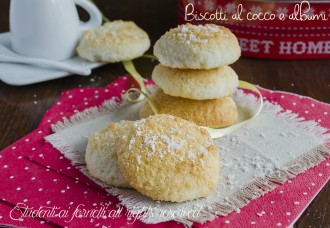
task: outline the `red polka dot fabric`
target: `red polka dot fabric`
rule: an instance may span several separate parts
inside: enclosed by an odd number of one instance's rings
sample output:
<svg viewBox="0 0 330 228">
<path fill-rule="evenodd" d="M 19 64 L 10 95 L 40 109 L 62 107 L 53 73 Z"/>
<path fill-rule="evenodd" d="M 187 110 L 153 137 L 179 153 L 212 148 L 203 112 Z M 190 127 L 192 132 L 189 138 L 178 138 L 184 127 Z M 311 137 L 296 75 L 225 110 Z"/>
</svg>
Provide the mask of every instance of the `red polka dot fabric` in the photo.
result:
<svg viewBox="0 0 330 228">
<path fill-rule="evenodd" d="M 160 227 L 182 227 L 183 225 L 173 221 L 164 223 L 147 225 L 128 215 L 125 209 L 117 198 L 108 194 L 105 190 L 94 183 L 78 170 L 57 150 L 44 140 L 44 137 L 52 133 L 51 125 L 93 106 L 99 106 L 106 100 L 118 98 L 129 88 L 136 85 L 130 77 L 124 76 L 103 88 L 80 88 L 64 91 L 51 109 L 46 112 L 37 129 L 0 152 L 0 224 L 27 227 Z M 204 224 L 193 224 L 197 227 L 205 226 L 210 227 L 286 227 L 292 225 L 307 206 L 326 183 L 330 176 L 330 159 L 328 158 L 316 166 L 281 185 L 274 190 L 253 201 L 246 206 L 224 217 L 220 217 Z M 330 105 L 309 98 L 282 92 L 267 90 L 259 87 L 265 99 L 280 105 L 286 110 L 291 110 L 307 120 L 317 121 L 323 127 L 330 128 Z"/>
</svg>

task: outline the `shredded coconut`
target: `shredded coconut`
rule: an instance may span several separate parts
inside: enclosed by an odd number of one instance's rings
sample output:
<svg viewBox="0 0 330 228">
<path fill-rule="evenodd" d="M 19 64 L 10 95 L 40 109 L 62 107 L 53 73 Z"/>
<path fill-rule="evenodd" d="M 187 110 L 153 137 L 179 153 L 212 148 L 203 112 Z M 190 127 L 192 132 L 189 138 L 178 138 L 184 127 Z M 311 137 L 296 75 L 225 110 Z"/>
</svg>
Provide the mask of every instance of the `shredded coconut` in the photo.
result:
<svg viewBox="0 0 330 228">
<path fill-rule="evenodd" d="M 192 42 L 197 43 L 207 43 L 209 37 L 214 36 L 215 33 L 219 33 L 223 34 L 223 32 L 218 26 L 206 25 L 189 25 L 191 26 L 182 25 L 177 28 L 177 35 L 185 40 L 188 45 Z M 198 35 L 202 33 L 202 36 Z"/>
<path fill-rule="evenodd" d="M 207 155 L 208 153 L 208 152 L 203 146 L 199 146 L 199 148 L 198 155 L 202 155 L 200 154 Z"/>
<path fill-rule="evenodd" d="M 204 169 L 205 163 L 203 159 L 200 159 L 200 160 L 201 165 Z"/>
<path fill-rule="evenodd" d="M 188 28 L 184 26 L 179 27 L 181 28 L 181 32 L 183 33 L 187 33 L 188 32 Z"/>
<path fill-rule="evenodd" d="M 150 158 L 156 156 L 160 159 L 170 156 L 174 162 L 181 162 L 188 158 L 191 163 L 199 162 L 200 165 L 204 167 L 205 162 L 204 161 L 205 156 L 208 156 L 208 148 L 212 145 L 213 141 L 210 138 L 201 145 L 194 145 L 194 143 L 190 144 L 189 140 L 191 137 L 188 131 L 182 131 L 186 127 L 183 123 L 179 122 L 171 126 L 171 125 L 167 128 L 159 130 L 157 125 L 152 125 L 146 128 L 143 124 L 147 124 L 148 118 L 140 121 L 136 121 L 133 125 L 134 132 L 129 142 L 128 146 L 128 150 L 131 152 L 137 148 L 140 152 L 139 157 L 136 157 L 137 162 L 140 164 L 141 160 L 146 156 Z M 169 117 L 171 119 L 175 117 Z M 141 142 L 142 140 L 142 144 L 137 142 Z M 159 121 L 162 122 L 161 118 Z"/>
<path fill-rule="evenodd" d="M 194 159 L 195 157 L 194 153 L 192 151 L 188 151 L 188 158 L 190 159 Z"/>
<path fill-rule="evenodd" d="M 200 28 L 201 28 L 205 30 L 209 30 L 213 32 L 218 32 L 222 33 L 224 32 L 220 29 L 218 28 L 220 27 L 207 25 L 204 26 L 200 25 L 198 26 L 200 30 Z"/>
<path fill-rule="evenodd" d="M 137 161 L 140 166 L 141 160 L 141 156 L 137 155 L 136 158 Z"/>
<path fill-rule="evenodd" d="M 148 155 L 151 156 L 154 154 L 155 154 L 156 150 L 156 146 L 158 137 L 154 135 L 155 136 L 150 136 L 146 135 L 144 138 L 144 143 L 151 148 L 152 151 L 153 152 Z"/>
<path fill-rule="evenodd" d="M 132 145 L 135 141 L 135 139 L 136 138 L 132 137 L 129 144 L 129 150 L 133 149 L 132 148 Z"/>
</svg>

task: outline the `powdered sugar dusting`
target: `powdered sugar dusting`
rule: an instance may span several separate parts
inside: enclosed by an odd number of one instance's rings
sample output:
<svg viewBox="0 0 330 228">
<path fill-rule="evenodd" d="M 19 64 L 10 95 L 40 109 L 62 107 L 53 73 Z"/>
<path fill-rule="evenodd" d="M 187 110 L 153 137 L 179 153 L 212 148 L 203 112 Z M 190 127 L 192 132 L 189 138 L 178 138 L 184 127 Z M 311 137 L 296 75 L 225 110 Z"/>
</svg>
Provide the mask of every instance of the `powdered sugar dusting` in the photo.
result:
<svg viewBox="0 0 330 228">
<path fill-rule="evenodd" d="M 202 167 L 204 168 L 205 164 L 204 160 L 202 159 L 198 160 L 200 161 Z"/>
<path fill-rule="evenodd" d="M 195 155 L 192 151 L 188 151 L 188 158 L 192 160 L 196 159 L 195 158 Z"/>
<path fill-rule="evenodd" d="M 135 139 L 136 138 L 132 137 L 129 144 L 129 150 L 133 149 L 132 148 L 132 145 L 135 141 Z"/>
<path fill-rule="evenodd" d="M 199 148 L 198 155 L 202 155 L 200 154 L 207 155 L 208 153 L 208 152 L 206 148 L 202 146 L 199 146 Z"/>
<path fill-rule="evenodd" d="M 137 121 L 133 125 L 133 133 L 129 143 L 128 149 L 130 153 L 136 152 L 137 148 L 140 154 L 136 159 L 137 163 L 140 165 L 142 157 L 147 158 L 157 157 L 162 160 L 165 157 L 170 157 L 176 162 L 182 162 L 187 160 L 193 163 L 198 162 L 203 168 L 205 163 L 205 158 L 208 154 L 208 148 L 214 145 L 211 138 L 205 140 L 201 146 L 191 141 L 192 137 L 189 133 L 200 129 L 196 126 L 192 125 L 192 127 L 187 126 L 183 123 L 174 119 L 171 115 L 166 118 L 159 118 L 157 123 L 152 122 L 149 118 L 143 120 Z M 167 123 L 173 121 L 173 123 L 169 124 Z"/>
<path fill-rule="evenodd" d="M 217 32 L 223 34 L 223 32 L 218 26 L 212 25 L 192 25 L 188 24 L 190 25 L 184 25 L 178 26 L 177 30 L 177 34 L 178 36 L 183 38 L 187 44 L 190 44 L 191 42 L 196 43 L 207 43 L 210 37 L 214 36 Z"/>
<path fill-rule="evenodd" d="M 105 40 L 109 40 L 114 42 L 118 42 L 119 40 L 126 39 L 134 39 L 139 40 L 144 39 L 148 36 L 147 35 L 144 31 L 137 27 L 135 23 L 130 21 L 122 21 L 119 20 L 107 23 L 106 23 L 102 26 L 98 27 L 91 31 L 85 32 L 85 38 L 89 37 L 89 39 L 93 40 L 97 43 L 106 43 Z"/>
<path fill-rule="evenodd" d="M 150 132 L 149 135 L 145 135 L 144 138 L 144 142 L 150 149 L 151 147 L 152 152 L 147 155 L 149 156 L 153 156 L 156 152 L 156 146 L 158 143 L 158 141 L 159 137 L 155 135 L 150 135 Z"/>
<path fill-rule="evenodd" d="M 220 29 L 218 28 L 220 27 L 208 25 L 202 26 L 200 25 L 198 26 L 199 28 L 202 27 L 202 29 L 207 30 L 209 30 L 213 32 L 218 32 L 222 33 L 224 32 Z"/>
</svg>

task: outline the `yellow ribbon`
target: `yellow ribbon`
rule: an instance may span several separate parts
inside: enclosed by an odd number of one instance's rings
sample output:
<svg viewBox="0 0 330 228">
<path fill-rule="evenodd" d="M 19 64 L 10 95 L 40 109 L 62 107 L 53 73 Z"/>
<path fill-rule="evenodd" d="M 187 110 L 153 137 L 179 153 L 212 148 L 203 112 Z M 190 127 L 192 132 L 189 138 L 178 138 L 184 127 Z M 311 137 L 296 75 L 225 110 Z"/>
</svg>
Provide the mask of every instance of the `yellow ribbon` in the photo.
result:
<svg viewBox="0 0 330 228">
<path fill-rule="evenodd" d="M 250 118 L 246 120 L 231 126 L 223 128 L 217 128 L 219 129 L 214 128 L 204 127 L 209 133 L 213 139 L 222 137 L 230 134 L 237 130 L 245 125 L 250 122 L 259 115 L 262 109 L 263 105 L 263 99 L 261 94 L 259 90 L 253 85 L 245 81 L 239 81 L 239 85 L 238 88 L 250 90 L 256 92 L 259 96 L 259 106 L 257 112 Z"/>
<path fill-rule="evenodd" d="M 157 57 L 156 57 L 153 55 L 147 54 L 145 54 L 140 57 L 149 58 L 155 60 L 159 61 L 158 60 Z"/>
<path fill-rule="evenodd" d="M 129 72 L 131 76 L 135 79 L 138 84 L 139 84 L 141 91 L 138 98 L 134 100 L 135 102 L 142 101 L 143 101 L 145 97 L 149 97 L 145 94 L 147 94 L 147 90 L 143 81 L 143 80 L 142 76 L 138 73 L 132 61 L 130 60 L 125 60 L 127 61 L 122 61 L 123 65 L 127 72 Z M 125 94 L 125 97 L 130 97 L 127 95 L 129 91 L 128 90 Z"/>
<path fill-rule="evenodd" d="M 136 99 L 134 99 L 135 102 L 144 100 L 145 97 L 147 97 L 149 101 L 149 99 L 147 95 L 146 96 L 147 91 L 145 85 L 144 85 L 142 76 L 137 72 L 133 63 L 132 60 L 125 60 L 127 61 L 122 61 L 122 63 L 127 72 L 131 74 L 132 77 L 136 80 L 139 85 L 141 89 L 139 92 L 139 97 Z M 100 13 L 104 22 L 110 22 L 110 20 L 103 14 L 101 10 L 99 10 Z M 129 92 L 128 90 L 125 94 L 126 99 L 132 102 L 134 100 L 129 96 L 128 92 Z M 155 56 L 146 54 L 143 56 L 147 58 L 157 59 Z M 97 6 L 93 0 L 88 0 L 92 3 L 97 7 Z"/>
<path fill-rule="evenodd" d="M 124 95 L 126 99 L 132 102 L 136 102 L 143 101 L 146 97 L 154 113 L 158 113 L 153 103 L 149 97 L 147 95 L 147 91 L 145 86 L 143 80 L 142 76 L 138 73 L 132 61 L 133 60 L 125 60 L 127 61 L 122 61 L 122 63 L 125 69 L 136 81 L 139 85 L 141 89 L 142 90 L 135 89 L 133 88 L 127 91 Z M 139 97 L 135 99 L 132 99 L 129 95 L 130 90 L 131 91 L 138 91 L 139 93 Z M 100 13 L 104 22 L 110 22 L 110 20 L 99 10 Z M 149 58 L 157 60 L 156 56 L 146 54 L 140 57 L 142 57 Z M 97 7 L 97 6 L 93 0 L 88 0 L 92 3 Z"/>
<path fill-rule="evenodd" d="M 126 61 L 122 61 L 124 67 L 138 83 L 141 89 L 133 88 L 129 89 L 124 95 L 127 100 L 131 102 L 136 102 L 143 101 L 146 97 L 150 106 L 155 114 L 159 114 L 154 103 L 151 98 L 147 94 L 147 90 L 144 83 L 141 75 L 137 71 L 131 59 Z M 210 134 L 212 138 L 219 138 L 232 133 L 237 130 L 251 121 L 260 114 L 263 105 L 263 101 L 262 96 L 259 90 L 253 85 L 247 82 L 243 81 L 239 81 L 239 85 L 238 88 L 247 89 L 258 93 L 260 100 L 260 104 L 258 109 L 256 113 L 249 119 L 228 127 L 216 129 L 214 128 L 204 127 Z M 138 92 L 139 94 L 138 98 L 135 99 L 130 97 L 129 92 Z M 154 55 L 145 54 L 140 57 L 150 58 L 151 59 L 158 60 Z M 100 11 L 102 17 L 105 22 L 111 21 Z M 95 4 L 93 0 L 88 0 L 91 2 Z"/>
<path fill-rule="evenodd" d="M 124 95 L 127 100 L 131 102 L 138 102 L 143 100 L 146 98 L 151 108 L 155 114 L 158 114 L 157 108 L 151 98 L 147 95 L 147 91 L 142 78 L 140 74 L 136 70 L 131 60 L 127 61 L 122 61 L 125 68 L 132 76 L 136 80 L 139 85 L 141 89 L 133 88 L 129 89 Z M 253 85 L 245 81 L 239 81 L 239 85 L 238 88 L 250 90 L 255 92 L 259 95 L 260 101 L 258 109 L 256 113 L 250 118 L 246 120 L 231 126 L 223 128 L 218 128 L 202 127 L 207 130 L 213 139 L 222 137 L 230 134 L 242 127 L 251 121 L 260 114 L 263 105 L 263 101 L 262 96 L 259 90 Z M 136 99 L 131 98 L 128 93 L 134 91 L 140 93 L 139 97 Z M 151 55 L 143 55 L 142 57 L 157 59 L 157 58 Z"/>
<path fill-rule="evenodd" d="M 127 90 L 125 94 L 124 95 L 124 96 L 128 101 L 133 102 L 139 102 L 138 98 L 136 99 L 130 97 L 129 92 L 137 92 L 144 95 L 144 96 L 147 100 L 154 114 L 158 114 L 158 111 L 154 103 L 150 97 L 144 92 L 139 89 L 135 88 L 129 88 L 131 89 Z"/>
</svg>

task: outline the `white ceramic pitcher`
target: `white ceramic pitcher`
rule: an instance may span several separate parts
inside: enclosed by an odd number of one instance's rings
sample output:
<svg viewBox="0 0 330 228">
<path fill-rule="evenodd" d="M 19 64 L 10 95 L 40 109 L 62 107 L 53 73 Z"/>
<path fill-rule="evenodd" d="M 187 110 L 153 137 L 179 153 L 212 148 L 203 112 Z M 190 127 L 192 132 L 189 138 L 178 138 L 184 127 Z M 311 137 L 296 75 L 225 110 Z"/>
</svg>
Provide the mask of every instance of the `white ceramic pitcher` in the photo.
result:
<svg viewBox="0 0 330 228">
<path fill-rule="evenodd" d="M 61 60 L 69 58 L 75 54 L 75 49 L 83 31 L 87 29 L 101 25 L 102 21 L 102 17 L 98 9 L 91 3 L 86 0 L 11 0 L 10 11 L 10 24 L 11 42 L 13 50 L 22 55 L 57 60 Z M 75 4 L 79 5 L 87 11 L 90 15 L 90 19 L 87 23 L 80 22 Z"/>
</svg>

